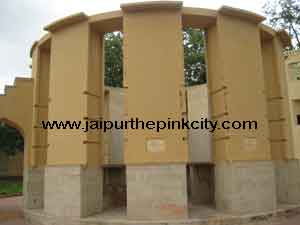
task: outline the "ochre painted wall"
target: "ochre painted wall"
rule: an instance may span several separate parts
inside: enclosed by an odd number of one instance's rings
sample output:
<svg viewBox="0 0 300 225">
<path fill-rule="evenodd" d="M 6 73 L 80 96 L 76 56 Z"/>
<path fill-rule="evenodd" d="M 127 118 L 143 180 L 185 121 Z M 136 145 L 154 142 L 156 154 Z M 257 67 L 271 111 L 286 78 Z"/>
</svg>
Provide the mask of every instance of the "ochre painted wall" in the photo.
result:
<svg viewBox="0 0 300 225">
<path fill-rule="evenodd" d="M 260 40 L 260 35 L 258 23 L 234 16 L 227 15 L 220 12 L 218 16 L 216 25 L 212 27 L 208 30 L 208 83 L 211 95 L 212 109 L 212 118 L 218 120 L 241 121 L 254 120 L 258 122 L 258 130 L 241 129 L 219 130 L 214 133 L 214 152 L 216 161 L 231 160 L 270 160 L 271 156 L 270 151 L 270 146 L 268 134 L 268 126 L 266 114 L 267 109 L 264 86 L 262 58 Z"/>
<path fill-rule="evenodd" d="M 187 107 L 187 119 L 190 121 L 202 120 L 205 118 L 210 118 L 210 115 L 208 101 L 208 93 L 207 84 L 195 85 L 190 87 L 186 87 L 186 97 L 185 99 Z M 205 129 L 191 130 L 188 133 L 189 162 L 194 163 L 204 162 L 205 163 L 211 163 L 212 159 L 211 132 Z M 106 132 L 104 136 L 104 146 L 103 155 L 105 165 L 118 165 L 124 163 L 123 155 L 124 151 L 124 130 L 113 129 Z M 119 121 L 124 120 L 124 93 L 126 89 L 122 88 L 106 87 L 105 96 L 105 120 Z"/>
<path fill-rule="evenodd" d="M 49 88 L 50 62 L 50 45 L 49 42 L 47 46 L 38 44 L 33 52 L 32 56 L 33 60 L 32 65 L 32 75 L 35 81 L 34 83 L 33 114 L 33 120 L 32 125 L 34 131 L 32 137 L 32 150 L 34 161 L 34 165 L 37 167 L 43 167 L 46 163 L 47 152 L 48 144 L 48 134 L 47 130 L 43 129 L 42 126 L 41 121 L 47 121 L 48 119 Z"/>
<path fill-rule="evenodd" d="M 138 118 L 145 121 L 150 120 L 156 121 L 161 120 L 181 120 L 182 114 L 185 110 L 184 100 L 183 61 L 181 9 L 169 9 L 167 10 L 145 10 L 138 12 L 124 12 L 123 19 L 124 45 L 123 44 L 124 58 L 124 83 L 127 90 L 125 97 L 125 106 L 126 118 Z M 127 130 L 125 133 L 125 164 L 168 163 L 185 162 L 188 160 L 187 137 L 187 130 L 171 130 L 164 129 L 160 133 L 150 130 Z M 157 152 L 150 152 L 149 146 L 153 140 L 159 140 L 161 149 Z"/>
<path fill-rule="evenodd" d="M 86 99 L 83 93 L 86 89 L 88 65 L 88 36 L 89 32 L 87 23 L 83 22 L 63 29 L 58 30 L 52 34 L 51 46 L 50 88 L 49 120 L 75 121 L 82 120 L 86 114 Z M 86 135 L 80 130 L 59 130 L 48 130 L 48 138 L 49 144 L 47 158 L 47 164 L 50 165 L 87 164 L 86 151 L 83 144 Z"/>
<path fill-rule="evenodd" d="M 33 80 L 29 78 L 16 78 L 15 81 L 14 86 L 6 86 L 4 95 L 0 95 L 0 121 L 6 122 L 11 126 L 17 129 L 23 136 L 25 144 L 24 149 L 25 154 L 24 157 L 24 166 L 27 167 L 33 166 L 34 162 L 32 155 L 33 156 L 31 149 L 32 133 L 32 120 L 33 98 Z"/>
<path fill-rule="evenodd" d="M 105 145 L 101 131 L 84 133 L 80 130 L 56 130 L 45 132 L 39 130 L 40 119 L 59 120 L 94 120 L 103 118 L 105 112 L 103 76 L 103 33 L 118 30 L 123 30 L 125 106 L 124 118 L 137 117 L 142 120 L 179 120 L 186 115 L 183 62 L 182 28 L 191 26 L 195 28 L 207 28 L 208 90 L 210 96 L 212 119 L 225 120 L 258 120 L 258 130 L 218 130 L 214 135 L 214 159 L 218 161 L 227 160 L 266 160 L 285 157 L 291 157 L 295 155 L 288 143 L 282 151 L 275 143 L 270 144 L 270 137 L 279 138 L 282 129 L 287 136 L 290 123 L 284 123 L 284 128 L 270 128 L 271 107 L 267 100 L 278 90 L 271 66 L 274 62 L 277 73 L 284 74 L 283 58 L 278 53 L 283 47 L 281 37 L 277 37 L 275 31 L 271 32 L 260 24 L 263 18 L 255 14 L 223 6 L 219 11 L 191 8 L 183 8 L 177 3 L 148 4 L 122 6 L 122 11 L 100 14 L 89 17 L 81 13 L 60 20 L 46 27 L 48 34 L 40 40 L 33 50 L 33 76 L 35 80 L 34 95 L 34 118 L 32 126 L 35 127 L 32 160 L 35 166 L 73 165 L 98 166 L 104 163 Z M 163 163 L 187 162 L 189 158 L 187 141 L 187 130 L 171 131 L 165 130 L 160 132 L 145 130 L 130 130 L 124 135 L 125 147 L 124 157 L 126 164 Z M 153 140 L 163 148 L 158 152 L 147 151 Z M 271 50 L 265 40 L 271 35 L 275 40 Z M 282 76 L 278 75 L 279 83 L 282 84 Z M 285 90 L 284 85 L 279 88 Z"/>
<path fill-rule="evenodd" d="M 297 115 L 300 115 L 300 80 L 296 79 L 295 78 L 295 73 L 293 79 L 292 76 L 291 72 L 295 72 L 296 71 L 291 71 L 290 67 L 292 63 L 297 63 L 297 66 L 298 74 L 300 74 L 300 51 L 298 50 L 299 51 L 289 52 L 287 53 L 286 66 L 286 80 L 288 88 L 288 99 L 287 104 L 289 105 L 290 119 L 291 127 L 292 131 L 291 136 L 293 141 L 292 143 L 293 149 L 293 153 L 292 157 L 298 159 L 300 159 L 300 126 L 297 122 Z"/>
<path fill-rule="evenodd" d="M 93 31 L 87 21 L 83 21 L 61 29 L 54 30 L 51 35 L 50 79 L 49 104 L 49 120 L 76 121 L 99 120 L 102 115 L 103 94 L 102 57 L 102 35 Z M 61 130 L 48 130 L 48 140 L 47 165 L 71 165 L 98 166 L 101 160 L 101 135 L 100 131 L 94 131 L 85 133 L 81 130 L 73 130 L 69 129 Z"/>
<path fill-rule="evenodd" d="M 290 117 L 290 113 L 288 101 L 288 91 L 284 66 L 283 50 L 284 48 L 278 39 L 279 38 L 275 35 L 272 39 L 266 40 L 262 42 L 262 49 L 264 68 L 264 72 L 266 93 L 266 97 L 268 104 L 268 117 L 270 133 L 269 136 L 271 145 L 272 159 L 275 160 L 282 160 L 290 158 L 293 158 L 293 150 L 292 141 L 293 139 L 291 129 Z"/>
</svg>

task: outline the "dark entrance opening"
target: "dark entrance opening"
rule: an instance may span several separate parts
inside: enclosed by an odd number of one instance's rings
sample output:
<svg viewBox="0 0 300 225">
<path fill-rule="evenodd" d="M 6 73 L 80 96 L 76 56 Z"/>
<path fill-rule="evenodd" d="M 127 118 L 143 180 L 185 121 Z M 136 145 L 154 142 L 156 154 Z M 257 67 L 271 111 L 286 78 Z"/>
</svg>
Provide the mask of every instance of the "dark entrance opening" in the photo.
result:
<svg viewBox="0 0 300 225">
<path fill-rule="evenodd" d="M 22 133 L 11 122 L 2 120 L 0 123 L 0 195 L 10 195 L 20 193 L 22 193 L 22 179 L 23 175 L 24 153 L 24 139 Z"/>
</svg>

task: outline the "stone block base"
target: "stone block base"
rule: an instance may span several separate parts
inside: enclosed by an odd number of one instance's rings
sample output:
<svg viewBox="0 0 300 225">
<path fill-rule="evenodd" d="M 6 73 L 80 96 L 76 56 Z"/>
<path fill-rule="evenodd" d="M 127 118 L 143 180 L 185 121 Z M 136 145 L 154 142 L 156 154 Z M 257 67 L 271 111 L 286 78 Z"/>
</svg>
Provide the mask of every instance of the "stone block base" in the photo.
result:
<svg viewBox="0 0 300 225">
<path fill-rule="evenodd" d="M 86 169 L 79 166 L 59 166 L 54 167 L 47 167 L 45 170 L 45 208 L 44 206 L 45 213 L 59 217 L 67 217 L 72 218 L 89 216 L 97 213 L 101 210 L 102 206 L 102 169 Z"/>
<path fill-rule="evenodd" d="M 216 205 L 218 210 L 233 214 L 261 213 L 275 210 L 276 206 L 276 199 L 275 176 L 273 161 L 249 161 L 247 162 L 233 162 L 229 163 L 225 162 L 216 164 L 215 171 Z"/>
<path fill-rule="evenodd" d="M 166 219 L 182 219 L 187 217 L 187 200 L 186 165 L 158 165 L 156 166 L 127 166 L 126 170 L 127 182 L 127 215 L 128 219 L 133 219 L 142 220 L 147 219 L 151 220 Z"/>
<path fill-rule="evenodd" d="M 34 168 L 28 169 L 30 168 L 25 168 L 24 171 L 23 183 L 24 189 L 24 208 L 27 209 L 42 209 L 44 204 L 44 169 L 38 168 Z"/>
<path fill-rule="evenodd" d="M 278 161 L 275 163 L 276 167 L 276 179 L 277 193 L 278 201 L 282 203 L 299 204 L 300 202 L 300 160 L 289 160 L 287 161 Z"/>
</svg>

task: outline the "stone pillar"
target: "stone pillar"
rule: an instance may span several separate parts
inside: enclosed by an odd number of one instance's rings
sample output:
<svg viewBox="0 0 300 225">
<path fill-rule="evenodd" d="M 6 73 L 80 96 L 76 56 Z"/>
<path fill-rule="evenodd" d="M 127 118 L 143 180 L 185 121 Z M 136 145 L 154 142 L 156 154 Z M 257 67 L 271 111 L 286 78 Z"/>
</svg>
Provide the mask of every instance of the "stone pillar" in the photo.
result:
<svg viewBox="0 0 300 225">
<path fill-rule="evenodd" d="M 102 115 L 101 111 L 103 102 L 103 98 L 102 67 L 102 43 L 101 35 L 94 32 L 87 21 L 87 17 L 83 14 L 77 14 L 49 25 L 45 28 L 51 32 L 51 52 L 50 85 L 49 121 L 76 121 L 99 120 Z M 84 123 L 79 130 L 75 129 L 56 129 L 48 131 L 48 140 L 49 144 L 47 158 L 47 166 L 45 170 L 45 212 L 56 217 L 85 217 L 96 213 L 100 211 L 102 207 L 102 179 L 103 175 L 100 167 L 101 159 L 101 134 L 97 131 L 83 132 Z"/>
<path fill-rule="evenodd" d="M 300 202 L 300 145 L 299 137 L 300 133 L 299 124 L 297 124 L 297 119 L 296 117 L 299 111 L 296 110 L 296 106 L 299 104 L 300 98 L 300 82 L 297 80 L 293 80 L 291 74 L 289 74 L 290 70 L 289 65 L 291 63 L 295 63 L 300 62 L 300 55 L 298 52 L 298 56 L 288 56 L 285 62 L 285 71 L 283 69 L 284 65 L 281 65 L 281 78 L 285 77 L 285 80 L 287 84 L 288 94 L 288 99 L 289 111 L 286 117 L 289 119 L 288 122 L 289 127 L 284 127 L 286 128 L 286 132 L 289 136 L 292 143 L 289 142 L 289 147 L 290 147 L 287 151 L 287 160 L 281 163 L 281 167 L 278 168 L 284 168 L 282 173 L 280 177 L 285 182 L 281 182 L 286 186 L 285 196 L 282 200 L 282 202 L 299 204 Z M 282 51 L 283 47 L 280 42 L 277 42 L 277 46 L 278 52 L 277 57 L 281 59 L 283 55 Z M 286 72 L 284 77 L 284 75 L 282 75 Z M 282 181 L 280 180 L 278 183 Z"/>
<path fill-rule="evenodd" d="M 217 209 L 233 214 L 260 213 L 264 211 L 273 211 L 276 207 L 275 180 L 273 164 L 271 160 L 270 144 L 268 135 L 267 107 L 264 86 L 263 69 L 261 51 L 259 24 L 264 18 L 254 14 L 223 6 L 218 12 L 216 24 L 208 28 L 208 41 L 207 45 L 208 51 L 208 83 L 212 105 L 212 118 L 220 123 L 224 121 L 257 121 L 258 128 L 247 129 L 219 129 L 213 135 L 213 143 L 215 166 L 215 197 Z"/>
<path fill-rule="evenodd" d="M 300 160 L 295 158 L 295 159 L 284 160 L 280 160 L 276 161 L 276 177 L 277 191 L 278 201 L 281 203 L 295 204 L 299 204 L 300 202 L 300 175 L 299 177 L 300 169 Z"/>
<path fill-rule="evenodd" d="M 47 138 L 47 130 L 42 129 L 41 120 L 47 121 L 48 117 L 49 86 L 50 50 L 50 40 L 48 35 L 44 37 L 44 41 L 40 43 L 35 43 L 35 44 L 32 50 L 32 77 L 34 78 L 33 95 L 33 103 L 32 134 L 32 144 L 30 147 L 30 161 L 24 168 L 24 204 L 26 209 L 41 209 L 44 205 L 44 169 L 46 161 L 47 149 L 48 145 Z"/>
<path fill-rule="evenodd" d="M 24 204 L 24 208 L 27 209 L 42 209 L 44 205 L 44 168 L 38 168 L 24 167 L 23 176 L 23 186 Z"/>
<path fill-rule="evenodd" d="M 181 11 L 181 3 L 175 2 L 160 2 L 155 3 L 137 3 L 121 5 L 123 13 L 124 49 L 124 84 L 126 88 L 125 99 L 125 116 L 128 120 L 137 118 L 144 121 L 175 120 L 181 120 L 182 116 L 185 111 L 183 57 Z M 131 129 L 126 131 L 124 135 L 124 155 L 127 168 L 127 216 L 131 219 L 171 219 L 187 217 L 186 163 L 188 158 L 187 135 L 187 130 L 161 130 L 158 134 L 155 130 L 143 129 L 135 130 Z"/>
<path fill-rule="evenodd" d="M 293 133 L 293 127 L 295 122 L 293 117 L 291 101 L 293 93 L 290 84 L 289 77 L 286 70 L 284 61 L 285 61 L 283 53 L 285 47 L 280 38 L 278 33 L 272 32 L 272 38 L 263 41 L 263 55 L 267 94 L 268 104 L 268 111 L 272 157 L 275 162 L 276 168 L 276 181 L 278 201 L 282 203 L 300 203 L 300 178 L 299 174 L 300 170 L 299 152 L 297 149 L 295 142 L 295 136 Z"/>
</svg>

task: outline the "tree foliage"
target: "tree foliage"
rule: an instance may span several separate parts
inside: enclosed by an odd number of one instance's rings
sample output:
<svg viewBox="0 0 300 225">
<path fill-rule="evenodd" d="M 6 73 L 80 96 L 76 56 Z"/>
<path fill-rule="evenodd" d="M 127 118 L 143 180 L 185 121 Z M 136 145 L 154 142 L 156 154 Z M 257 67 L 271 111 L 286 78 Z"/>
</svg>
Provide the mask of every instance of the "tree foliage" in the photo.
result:
<svg viewBox="0 0 300 225">
<path fill-rule="evenodd" d="M 295 49 L 300 48 L 300 0 L 268 0 L 264 6 L 264 11 L 267 16 L 268 20 L 268 22 L 273 28 L 278 29 L 282 29 L 286 30 L 293 39 L 293 46 L 290 47 Z"/>
<path fill-rule="evenodd" d="M 10 126 L 3 122 L 0 122 L 0 150 L 1 152 L 5 152 L 8 155 L 14 155 L 19 151 L 23 151 L 24 149 L 24 140 L 21 134 L 14 128 Z"/>
<path fill-rule="evenodd" d="M 123 69 L 122 60 L 123 56 L 122 49 L 122 44 L 123 38 L 121 33 L 119 32 L 115 32 L 113 33 L 109 33 L 105 34 L 104 38 L 105 42 L 105 85 L 107 86 L 118 87 L 122 87 L 123 77 Z"/>
<path fill-rule="evenodd" d="M 205 38 L 204 31 L 198 29 L 186 28 L 183 32 L 183 36 L 184 58 L 184 68 L 185 82 L 187 86 L 206 83 L 206 75 L 205 52 Z"/>
<path fill-rule="evenodd" d="M 183 30 L 184 63 L 184 72 L 185 82 L 187 86 L 206 83 L 206 76 L 205 53 L 205 43 L 204 32 L 200 30 L 188 28 Z M 116 32 L 112 33 L 107 33 L 104 38 L 105 38 L 105 85 L 108 86 L 118 87 L 122 87 L 123 77 L 123 67 L 122 60 L 123 56 L 122 49 L 122 43 L 123 37 L 120 32 Z"/>
</svg>

